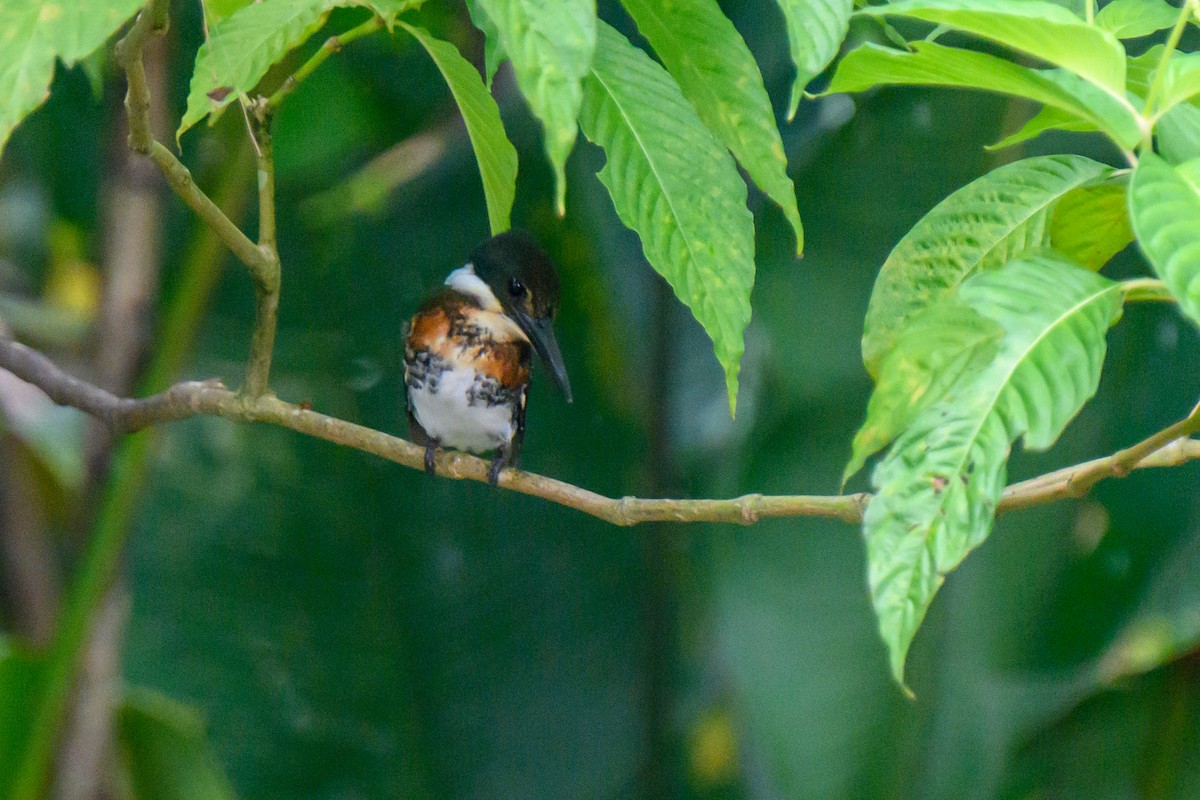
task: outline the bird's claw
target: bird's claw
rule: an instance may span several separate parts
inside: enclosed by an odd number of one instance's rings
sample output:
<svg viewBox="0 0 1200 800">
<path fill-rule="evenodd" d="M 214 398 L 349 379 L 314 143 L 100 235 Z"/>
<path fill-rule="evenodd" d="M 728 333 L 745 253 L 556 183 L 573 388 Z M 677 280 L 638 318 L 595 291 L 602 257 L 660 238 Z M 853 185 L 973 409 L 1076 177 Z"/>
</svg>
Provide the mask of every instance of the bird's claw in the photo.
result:
<svg viewBox="0 0 1200 800">
<path fill-rule="evenodd" d="M 497 450 L 490 463 L 487 478 L 489 484 L 493 486 L 497 486 L 499 477 L 501 470 L 512 465 L 512 462 L 515 460 L 507 449 L 502 448 Z"/>
</svg>

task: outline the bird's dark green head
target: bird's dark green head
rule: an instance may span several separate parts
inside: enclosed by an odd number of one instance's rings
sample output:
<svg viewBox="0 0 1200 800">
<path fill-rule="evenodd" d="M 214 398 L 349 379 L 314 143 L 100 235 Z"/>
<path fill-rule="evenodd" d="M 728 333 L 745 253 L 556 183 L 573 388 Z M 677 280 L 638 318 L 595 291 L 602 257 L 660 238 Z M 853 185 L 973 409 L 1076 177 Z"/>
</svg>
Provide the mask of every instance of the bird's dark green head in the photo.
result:
<svg viewBox="0 0 1200 800">
<path fill-rule="evenodd" d="M 477 247 L 469 256 L 476 276 L 487 284 L 506 313 L 521 327 L 550 371 L 553 378 L 570 402 L 572 398 L 568 377 L 552 328 L 552 323 L 558 309 L 560 294 L 559 280 L 555 267 L 549 257 L 529 234 L 523 231 L 509 231 L 491 238 Z"/>
<path fill-rule="evenodd" d="M 523 231 L 509 231 L 489 239 L 477 247 L 469 256 L 476 275 L 487 284 L 507 312 L 518 311 L 530 318 L 552 319 L 556 315 L 560 293 L 559 280 L 554 266 L 549 257 L 529 234 Z"/>
</svg>

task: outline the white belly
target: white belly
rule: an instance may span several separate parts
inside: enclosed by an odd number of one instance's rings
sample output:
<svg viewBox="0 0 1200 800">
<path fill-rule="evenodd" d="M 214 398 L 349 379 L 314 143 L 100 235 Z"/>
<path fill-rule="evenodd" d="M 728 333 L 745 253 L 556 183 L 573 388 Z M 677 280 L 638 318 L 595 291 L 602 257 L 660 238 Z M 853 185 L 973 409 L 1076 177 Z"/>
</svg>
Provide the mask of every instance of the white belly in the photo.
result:
<svg viewBox="0 0 1200 800">
<path fill-rule="evenodd" d="M 429 435 L 439 440 L 443 446 L 475 453 L 485 452 L 506 444 L 512 439 L 514 432 L 513 409 L 505 404 L 490 406 L 480 402 L 472 406 L 469 402 L 477 374 L 470 369 L 455 368 L 444 371 L 438 378 L 436 392 L 430 392 L 428 383 L 409 388 L 410 400 L 415 418 Z"/>
</svg>

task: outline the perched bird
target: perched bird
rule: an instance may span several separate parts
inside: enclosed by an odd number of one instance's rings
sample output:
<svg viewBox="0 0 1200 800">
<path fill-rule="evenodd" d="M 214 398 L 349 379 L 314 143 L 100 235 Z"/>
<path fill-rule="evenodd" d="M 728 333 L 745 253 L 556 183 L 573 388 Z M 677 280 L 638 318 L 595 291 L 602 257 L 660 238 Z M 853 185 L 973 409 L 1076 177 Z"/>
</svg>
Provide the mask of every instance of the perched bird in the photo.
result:
<svg viewBox="0 0 1200 800">
<path fill-rule="evenodd" d="M 433 474 L 435 450 L 443 446 L 478 454 L 494 451 L 487 479 L 495 486 L 503 466 L 516 466 L 524 436 L 527 396 L 530 383 L 531 349 L 538 353 L 569 403 L 572 398 L 567 374 L 552 328 L 560 293 L 557 273 L 548 256 L 526 232 L 512 231 L 491 238 L 472 251 L 468 263 L 450 272 L 444 287 L 424 304 L 409 323 L 405 341 L 405 379 L 410 434 L 415 442 L 425 445 L 425 469 Z"/>
</svg>

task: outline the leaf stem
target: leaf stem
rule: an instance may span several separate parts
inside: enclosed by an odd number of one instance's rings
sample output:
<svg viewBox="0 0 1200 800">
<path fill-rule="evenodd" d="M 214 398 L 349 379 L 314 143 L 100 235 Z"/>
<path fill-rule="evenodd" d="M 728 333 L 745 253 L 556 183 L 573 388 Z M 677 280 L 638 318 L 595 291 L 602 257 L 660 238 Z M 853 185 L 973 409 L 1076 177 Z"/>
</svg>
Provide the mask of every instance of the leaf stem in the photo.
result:
<svg viewBox="0 0 1200 800">
<path fill-rule="evenodd" d="M 304 64 L 285 79 L 282 85 L 272 94 L 267 102 L 270 110 L 275 110 L 295 89 L 307 77 L 328 58 L 350 42 L 384 28 L 384 20 L 376 14 L 372 17 L 361 24 L 343 33 L 330 36 Z"/>
<path fill-rule="evenodd" d="M 1088 25 L 1094 24 L 1096 10 L 1095 6 L 1096 4 L 1095 0 L 1086 0 L 1085 5 L 1085 19 Z"/>
<path fill-rule="evenodd" d="M 1185 0 L 1178 17 L 1167 39 L 1147 95 L 1143 116 L 1150 118 L 1161 89 L 1164 78 L 1165 69 L 1180 41 L 1184 30 L 1190 17 L 1200 9 L 1196 0 Z M 1143 144 L 1148 145 L 1148 141 Z"/>
<path fill-rule="evenodd" d="M 1175 298 L 1170 292 L 1163 281 L 1153 278 L 1141 278 L 1122 281 L 1120 285 L 1126 302 L 1175 302 Z"/>
</svg>

